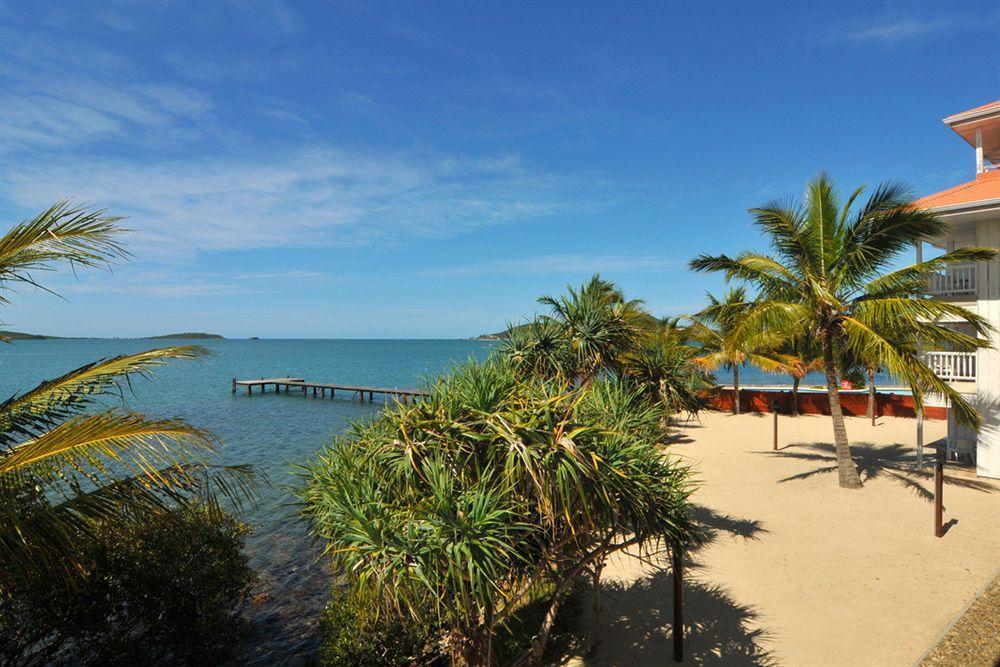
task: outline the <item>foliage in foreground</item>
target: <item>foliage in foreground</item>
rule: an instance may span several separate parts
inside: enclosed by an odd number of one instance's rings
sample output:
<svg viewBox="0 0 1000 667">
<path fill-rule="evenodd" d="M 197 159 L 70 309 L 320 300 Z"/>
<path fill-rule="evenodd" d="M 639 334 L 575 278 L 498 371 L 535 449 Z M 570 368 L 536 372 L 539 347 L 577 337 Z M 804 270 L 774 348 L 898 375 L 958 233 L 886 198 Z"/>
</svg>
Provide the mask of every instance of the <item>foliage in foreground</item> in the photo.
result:
<svg viewBox="0 0 1000 667">
<path fill-rule="evenodd" d="M 121 407 L 108 407 L 102 400 L 121 397 L 135 379 L 149 377 L 155 368 L 171 360 L 194 359 L 206 352 L 200 347 L 185 346 L 160 349 L 93 362 L 0 402 L 0 551 L 6 577 L 17 576 L 22 583 L 54 576 L 75 577 L 83 570 L 77 556 L 91 527 L 104 526 L 133 511 L 161 512 L 196 497 L 212 503 L 217 492 L 237 502 L 254 494 L 251 472 L 244 467 L 214 468 L 205 462 L 216 443 L 212 435 L 180 420 L 150 418 Z M 7 231 L 0 239 L 0 306 L 8 304 L 11 291 L 17 285 L 41 286 L 34 276 L 59 265 L 97 267 L 128 256 L 118 239 L 123 230 L 117 226 L 119 218 L 76 207 L 64 201 Z"/>
<path fill-rule="evenodd" d="M 212 505 L 188 505 L 156 515 L 131 514 L 126 518 L 89 527 L 88 534 L 79 536 L 76 558 L 82 570 L 79 578 L 52 577 L 27 584 L 5 571 L 0 577 L 4 593 L 0 606 L 0 660 L 6 664 L 61 662 L 100 664 L 197 664 L 216 663 L 226 657 L 246 625 L 238 614 L 256 578 L 242 550 L 247 528 Z"/>
<path fill-rule="evenodd" d="M 437 382 L 427 400 L 412 406 L 397 406 L 366 424 L 356 424 L 303 471 L 303 511 L 333 564 L 370 603 L 371 613 L 405 617 L 422 626 L 439 628 L 438 642 L 454 664 L 485 665 L 494 662 L 493 639 L 540 581 L 553 586 L 545 613 L 534 635 L 528 661 L 539 662 L 563 599 L 575 579 L 617 551 L 633 546 L 645 550 L 663 541 L 669 544 L 689 542 L 696 533 L 687 502 L 692 489 L 688 470 L 664 457 L 658 446 L 660 413 L 636 391 L 619 382 L 595 379 L 577 388 L 560 380 L 524 379 L 506 361 L 494 360 L 484 364 L 469 364 Z"/>
</svg>

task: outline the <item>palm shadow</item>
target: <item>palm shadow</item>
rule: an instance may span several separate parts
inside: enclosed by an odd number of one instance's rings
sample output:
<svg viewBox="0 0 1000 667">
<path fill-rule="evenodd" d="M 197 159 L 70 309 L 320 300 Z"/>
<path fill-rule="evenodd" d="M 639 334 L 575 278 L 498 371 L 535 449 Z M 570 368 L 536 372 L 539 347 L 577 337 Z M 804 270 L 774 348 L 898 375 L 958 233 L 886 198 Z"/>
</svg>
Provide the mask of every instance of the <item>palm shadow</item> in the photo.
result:
<svg viewBox="0 0 1000 667">
<path fill-rule="evenodd" d="M 768 632 L 754 625 L 758 615 L 752 607 L 740 603 L 718 585 L 702 580 L 706 574 L 696 561 L 697 551 L 722 536 L 754 540 L 767 531 L 758 520 L 735 517 L 719 513 L 707 507 L 695 505 L 694 513 L 702 527 L 702 536 L 697 547 L 688 552 L 685 562 L 684 600 L 685 664 L 701 665 L 769 666 L 776 664 L 767 647 Z M 672 649 L 673 579 L 667 552 L 661 551 L 642 560 L 657 566 L 656 570 L 633 582 L 606 581 L 601 585 L 604 604 L 604 619 L 602 625 L 603 647 L 594 655 L 583 659 L 584 665 L 619 665 L 626 661 L 634 667 L 669 664 Z M 583 630 L 593 622 L 590 603 L 592 592 L 589 582 L 579 593 L 578 613 L 582 616 L 580 626 Z M 586 646 L 587 638 L 582 636 L 575 646 Z"/>
<path fill-rule="evenodd" d="M 888 445 L 873 445 L 868 442 L 851 445 L 852 456 L 863 482 L 881 478 L 889 479 L 912 491 L 917 497 L 929 502 L 933 501 L 933 472 L 914 468 L 914 453 L 911 448 L 897 443 Z M 815 468 L 780 479 L 779 483 L 806 479 L 818 475 L 832 473 L 837 471 L 835 446 L 828 443 L 796 443 L 783 450 L 752 453 L 819 463 Z M 944 484 L 984 492 L 994 491 L 994 486 L 980 480 L 944 475 Z"/>
</svg>

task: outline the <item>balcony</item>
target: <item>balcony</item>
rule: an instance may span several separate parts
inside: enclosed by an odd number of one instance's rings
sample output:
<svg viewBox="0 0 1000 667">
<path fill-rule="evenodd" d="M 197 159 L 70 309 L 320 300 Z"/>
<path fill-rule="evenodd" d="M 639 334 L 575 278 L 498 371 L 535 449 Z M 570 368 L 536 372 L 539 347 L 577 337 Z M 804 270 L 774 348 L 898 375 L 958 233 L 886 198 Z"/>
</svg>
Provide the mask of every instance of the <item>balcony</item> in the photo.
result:
<svg viewBox="0 0 1000 667">
<path fill-rule="evenodd" d="M 929 278 L 928 293 L 934 296 L 946 297 L 965 296 L 975 296 L 977 292 L 977 266 L 973 263 L 952 264 Z"/>
<path fill-rule="evenodd" d="M 932 351 L 924 353 L 924 362 L 937 376 L 946 381 L 975 381 L 977 376 L 976 371 L 976 364 L 977 356 L 976 352 Z"/>
</svg>

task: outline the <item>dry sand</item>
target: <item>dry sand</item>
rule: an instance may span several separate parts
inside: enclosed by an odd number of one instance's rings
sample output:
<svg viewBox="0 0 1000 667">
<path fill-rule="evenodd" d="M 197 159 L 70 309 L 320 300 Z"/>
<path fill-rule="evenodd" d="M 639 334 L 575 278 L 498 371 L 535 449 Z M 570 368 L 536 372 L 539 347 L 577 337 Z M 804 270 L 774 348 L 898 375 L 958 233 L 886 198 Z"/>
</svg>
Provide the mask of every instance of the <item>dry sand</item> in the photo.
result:
<svg viewBox="0 0 1000 667">
<path fill-rule="evenodd" d="M 670 452 L 693 464 L 702 485 L 694 497 L 715 537 L 690 557 L 685 596 L 687 664 L 754 665 L 911 665 L 935 642 L 1000 566 L 1000 485 L 965 475 L 947 476 L 944 491 L 945 521 L 953 521 L 943 539 L 933 537 L 932 476 L 905 472 L 915 441 L 915 420 L 882 417 L 874 428 L 862 418 L 848 418 L 848 432 L 866 484 L 862 490 L 839 489 L 834 466 L 830 417 L 780 417 L 778 454 L 772 452 L 772 416 L 705 413 L 699 422 L 682 427 Z M 623 556 L 610 563 L 605 576 L 603 643 L 593 658 L 570 658 L 569 663 L 593 665 L 663 665 L 671 662 L 672 581 L 659 555 L 650 563 Z M 945 436 L 945 422 L 925 421 L 925 443 Z M 590 617 L 587 605 L 581 616 L 585 630 Z"/>
</svg>

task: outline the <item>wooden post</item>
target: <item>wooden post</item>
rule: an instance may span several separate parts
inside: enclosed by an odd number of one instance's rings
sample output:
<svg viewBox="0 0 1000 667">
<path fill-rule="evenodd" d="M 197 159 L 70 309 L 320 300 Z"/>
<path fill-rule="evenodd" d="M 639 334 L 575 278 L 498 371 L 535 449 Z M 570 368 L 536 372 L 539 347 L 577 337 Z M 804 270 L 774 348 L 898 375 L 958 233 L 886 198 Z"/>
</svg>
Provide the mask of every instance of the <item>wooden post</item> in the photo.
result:
<svg viewBox="0 0 1000 667">
<path fill-rule="evenodd" d="M 679 545 L 674 545 L 671 550 L 673 577 L 673 617 L 672 626 L 673 658 L 675 662 L 683 662 L 683 642 L 684 638 L 683 619 L 683 551 Z"/>
<path fill-rule="evenodd" d="M 235 395 L 236 389 L 236 378 L 233 378 L 232 381 L 232 393 L 234 393 Z"/>
<path fill-rule="evenodd" d="M 771 407 L 773 415 L 773 451 L 778 451 L 778 410 L 779 402 L 775 400 L 771 402 Z"/>
<path fill-rule="evenodd" d="M 935 536 L 940 539 L 943 535 L 943 480 L 944 460 L 940 455 L 936 458 L 934 482 L 935 486 L 934 503 L 935 527 Z"/>
<path fill-rule="evenodd" d="M 305 396 L 307 392 L 307 387 L 303 383 L 302 388 L 302 395 Z"/>
<path fill-rule="evenodd" d="M 252 394 L 252 385 L 248 384 L 247 387 L 247 393 L 248 395 Z"/>
</svg>

